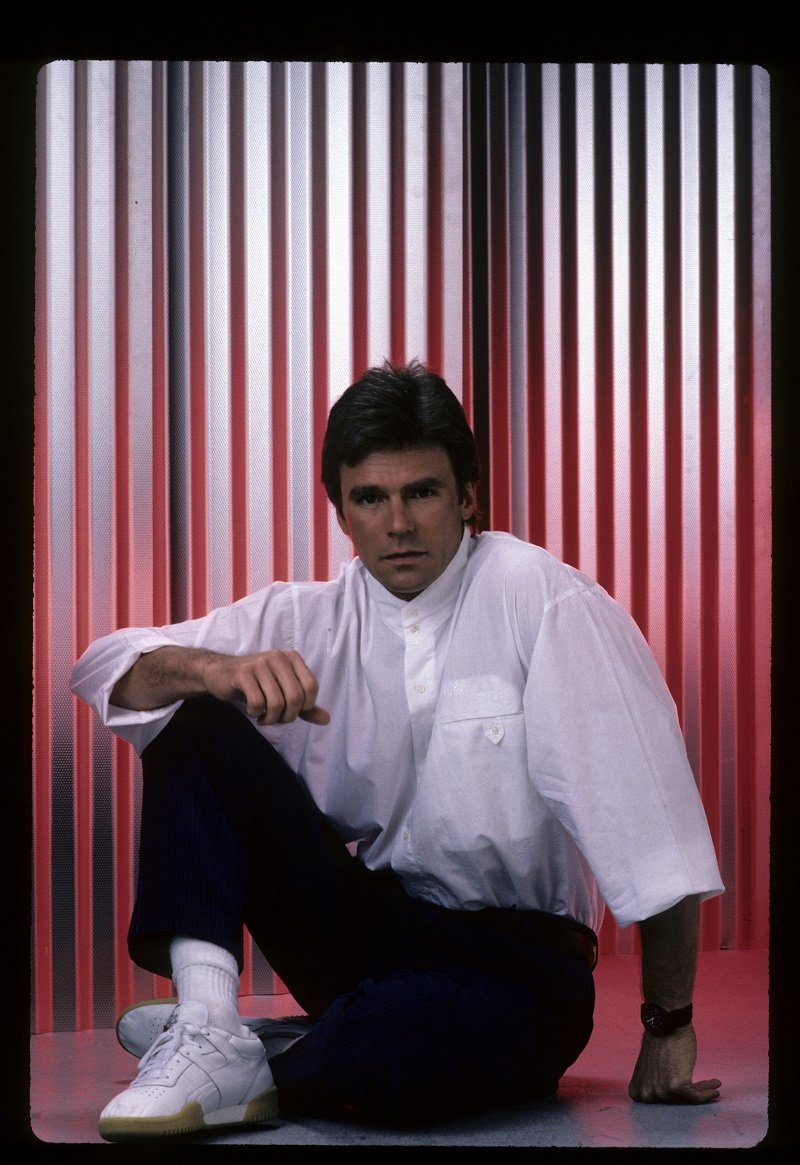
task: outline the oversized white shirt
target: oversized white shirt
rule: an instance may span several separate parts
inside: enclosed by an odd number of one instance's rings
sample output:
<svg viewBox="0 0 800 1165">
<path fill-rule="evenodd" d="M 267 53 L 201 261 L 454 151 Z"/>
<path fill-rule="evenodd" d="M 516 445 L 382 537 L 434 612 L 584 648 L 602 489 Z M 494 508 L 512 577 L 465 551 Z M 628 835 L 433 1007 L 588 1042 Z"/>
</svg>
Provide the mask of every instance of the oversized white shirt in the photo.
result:
<svg viewBox="0 0 800 1165">
<path fill-rule="evenodd" d="M 160 628 L 126 628 L 94 642 L 75 665 L 71 690 L 92 705 L 104 723 L 141 753 L 174 714 L 180 703 L 151 711 L 130 711 L 110 704 L 110 691 L 141 654 L 166 645 L 194 646 L 237 655 L 276 648 L 298 650 L 320 683 L 318 703 L 332 713 L 330 725 L 293 724 L 260 728 L 308 787 L 317 804 L 370 868 L 393 867 L 411 894 L 453 908 L 518 907 L 568 915 L 597 930 L 606 904 L 620 926 L 652 916 L 692 893 L 707 898 L 723 891 L 713 844 L 672 701 L 656 662 L 633 620 L 598 584 L 539 548 L 502 533 L 465 533 L 458 552 L 440 577 L 411 602 L 395 597 L 371 576 L 357 557 L 332 582 L 274 584 L 202 618 Z"/>
</svg>

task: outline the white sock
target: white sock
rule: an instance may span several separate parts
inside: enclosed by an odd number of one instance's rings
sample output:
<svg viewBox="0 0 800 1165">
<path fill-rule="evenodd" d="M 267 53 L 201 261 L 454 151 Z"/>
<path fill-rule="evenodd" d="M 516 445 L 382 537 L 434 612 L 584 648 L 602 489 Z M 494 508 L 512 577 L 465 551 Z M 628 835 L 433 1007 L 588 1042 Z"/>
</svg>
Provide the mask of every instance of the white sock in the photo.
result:
<svg viewBox="0 0 800 1165">
<path fill-rule="evenodd" d="M 180 936 L 171 940 L 170 949 L 173 982 L 180 1002 L 190 1000 L 204 1003 L 208 1008 L 210 1025 L 238 1035 L 248 1035 L 248 1030 L 241 1023 L 238 1006 L 239 972 L 235 957 L 225 949 L 201 940 Z"/>
</svg>

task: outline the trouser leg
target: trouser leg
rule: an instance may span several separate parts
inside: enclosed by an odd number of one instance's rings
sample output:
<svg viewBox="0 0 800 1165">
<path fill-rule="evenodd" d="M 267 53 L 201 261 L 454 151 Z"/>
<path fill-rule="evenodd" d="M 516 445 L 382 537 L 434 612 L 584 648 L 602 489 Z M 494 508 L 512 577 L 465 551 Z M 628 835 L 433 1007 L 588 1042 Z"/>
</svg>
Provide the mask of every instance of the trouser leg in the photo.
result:
<svg viewBox="0 0 800 1165">
<path fill-rule="evenodd" d="M 425 1122 L 490 1104 L 550 1092 L 590 1036 L 593 995 L 591 973 L 581 961 L 544 947 L 466 926 L 464 916 L 407 898 L 394 874 L 369 872 L 347 850 L 280 757 L 239 711 L 211 699 L 189 700 L 143 754 L 144 781 L 138 894 L 128 942 L 133 959 L 149 969 L 169 976 L 168 940 L 175 933 L 205 939 L 234 951 L 241 966 L 243 923 L 301 1007 L 317 1019 L 311 1034 L 271 1061 L 283 1112 L 344 1115 L 401 1123 Z"/>
<path fill-rule="evenodd" d="M 583 961 L 541 945 L 460 930 L 457 918 L 439 934 L 430 934 L 423 916 L 416 960 L 419 970 L 405 965 L 379 979 L 367 978 L 334 1001 L 307 1037 L 271 1062 L 283 1112 L 355 1117 L 393 1125 L 421 1125 L 555 1092 L 560 1078 L 582 1051 L 591 1035 L 594 992 L 592 973 Z"/>
<path fill-rule="evenodd" d="M 352 856 L 281 757 L 237 709 L 208 697 L 187 701 L 143 753 L 143 791 L 137 896 L 129 933 L 129 949 L 133 960 L 148 969 L 169 977 L 168 939 L 176 933 L 204 939 L 231 950 L 242 965 L 242 926 L 246 923 L 255 941 L 297 1000 L 311 1015 L 319 1012 L 340 992 L 359 980 L 372 915 L 381 911 L 372 884 L 381 881 Z"/>
</svg>

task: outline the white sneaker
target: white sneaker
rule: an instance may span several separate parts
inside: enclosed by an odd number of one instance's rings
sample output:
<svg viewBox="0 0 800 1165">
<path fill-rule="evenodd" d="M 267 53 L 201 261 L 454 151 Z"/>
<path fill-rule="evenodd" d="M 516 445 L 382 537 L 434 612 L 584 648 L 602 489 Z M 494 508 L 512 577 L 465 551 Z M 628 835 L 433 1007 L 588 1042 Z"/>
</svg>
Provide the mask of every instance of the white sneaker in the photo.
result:
<svg viewBox="0 0 800 1165">
<path fill-rule="evenodd" d="M 208 1009 L 203 1003 L 186 1002 L 179 1005 L 167 1030 L 162 1032 L 139 1062 L 139 1074 L 129 1087 L 113 1099 L 100 1114 L 99 1130 L 104 1139 L 114 1141 L 188 1133 L 208 1128 L 271 1120 L 279 1114 L 277 1092 L 262 1044 L 252 1033 L 242 1037 L 208 1026 Z"/>
<path fill-rule="evenodd" d="M 150 1048 L 157 1036 L 168 1029 L 177 1010 L 177 998 L 166 998 L 135 1003 L 121 1013 L 116 1025 L 117 1039 L 124 1049 L 139 1058 Z M 240 1022 L 258 1036 L 266 1051 L 268 1059 L 282 1051 L 311 1030 L 312 1022 L 306 1015 L 293 1015 L 279 1018 L 253 1017 L 240 1016 Z"/>
</svg>

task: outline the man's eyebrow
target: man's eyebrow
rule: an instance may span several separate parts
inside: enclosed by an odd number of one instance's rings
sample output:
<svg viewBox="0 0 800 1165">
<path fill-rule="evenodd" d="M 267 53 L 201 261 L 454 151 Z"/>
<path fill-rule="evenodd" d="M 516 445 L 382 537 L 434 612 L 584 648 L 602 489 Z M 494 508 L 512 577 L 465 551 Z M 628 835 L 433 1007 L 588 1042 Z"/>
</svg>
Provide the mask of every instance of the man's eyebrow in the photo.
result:
<svg viewBox="0 0 800 1165">
<path fill-rule="evenodd" d="M 406 483 L 401 487 L 401 491 L 405 496 L 423 489 L 441 489 L 445 482 L 438 476 L 429 476 L 421 479 Z M 387 492 L 385 487 L 377 485 L 363 484 L 357 484 L 350 489 L 348 495 L 349 499 L 355 501 L 362 497 L 371 495 L 386 496 Z"/>
<path fill-rule="evenodd" d="M 359 484 L 352 487 L 348 493 L 349 500 L 358 500 L 360 497 L 374 495 L 385 495 L 386 492 L 384 488 L 376 485 L 364 484 Z"/>
<path fill-rule="evenodd" d="M 402 487 L 402 492 L 407 494 L 416 492 L 422 489 L 433 489 L 442 488 L 444 484 L 443 480 L 436 476 L 429 476 L 407 484 Z"/>
</svg>

